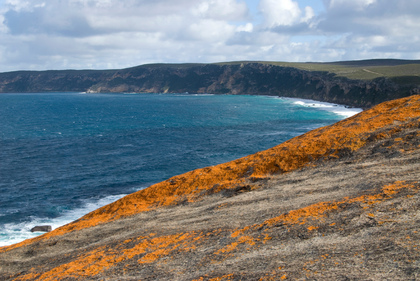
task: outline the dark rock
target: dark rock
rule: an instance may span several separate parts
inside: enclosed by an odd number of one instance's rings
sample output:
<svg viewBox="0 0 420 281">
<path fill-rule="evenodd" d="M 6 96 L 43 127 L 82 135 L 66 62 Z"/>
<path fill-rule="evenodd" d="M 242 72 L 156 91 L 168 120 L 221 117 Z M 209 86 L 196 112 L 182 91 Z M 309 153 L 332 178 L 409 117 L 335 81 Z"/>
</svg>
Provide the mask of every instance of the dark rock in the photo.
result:
<svg viewBox="0 0 420 281">
<path fill-rule="evenodd" d="M 50 232 L 52 229 L 53 228 L 49 225 L 44 225 L 42 226 L 36 226 L 34 227 L 29 231 L 34 232 Z"/>
<path fill-rule="evenodd" d="M 93 93 L 98 92 L 127 92 L 150 93 L 194 93 L 266 95 L 302 98 L 341 104 L 353 107 L 368 108 L 381 102 L 420 93 L 420 88 L 418 84 L 400 83 L 389 78 L 382 77 L 371 80 L 354 80 L 338 76 L 329 72 L 301 70 L 297 68 L 250 62 L 251 63 L 233 63 L 228 65 L 204 64 L 171 64 L 145 65 L 119 70 L 72 70 L 50 71 L 21 71 L 0 73 L 0 93 L 31 92 L 57 92 L 76 91 Z"/>
</svg>

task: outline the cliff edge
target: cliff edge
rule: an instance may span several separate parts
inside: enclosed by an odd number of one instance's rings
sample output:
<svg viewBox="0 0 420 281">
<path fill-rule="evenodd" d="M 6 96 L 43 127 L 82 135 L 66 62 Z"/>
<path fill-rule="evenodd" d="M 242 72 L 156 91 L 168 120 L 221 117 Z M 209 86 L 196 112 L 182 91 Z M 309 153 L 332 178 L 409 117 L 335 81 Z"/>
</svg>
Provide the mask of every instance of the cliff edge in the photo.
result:
<svg viewBox="0 0 420 281">
<path fill-rule="evenodd" d="M 265 95 L 303 98 L 364 108 L 369 108 L 382 102 L 411 95 L 420 94 L 420 61 L 388 60 L 368 60 L 364 61 L 307 64 L 301 63 L 259 62 L 236 62 L 212 64 L 155 64 L 145 65 L 119 70 L 72 70 L 50 71 L 20 71 L 4 73 L 0 73 L 0 93 L 57 92 L 67 92 L 65 91 L 96 93 L 130 92 L 143 93 L 186 93 L 233 94 Z"/>
<path fill-rule="evenodd" d="M 228 163 L 196 170 L 177 176 L 125 197 L 84 216 L 78 220 L 39 237 L 0 249 L 0 280 L 284 280 L 288 279 L 361 280 L 417 280 L 420 275 L 420 174 L 420 95 L 409 97 L 383 103 L 352 117 L 332 125 L 314 130 L 269 149 Z"/>
</svg>

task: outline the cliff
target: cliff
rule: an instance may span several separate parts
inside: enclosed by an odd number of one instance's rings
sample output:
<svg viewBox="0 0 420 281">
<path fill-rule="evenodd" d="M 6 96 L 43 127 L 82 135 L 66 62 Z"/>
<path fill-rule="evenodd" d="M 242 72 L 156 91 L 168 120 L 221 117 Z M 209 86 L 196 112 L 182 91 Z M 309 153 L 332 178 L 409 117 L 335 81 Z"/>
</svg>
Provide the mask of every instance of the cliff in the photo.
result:
<svg viewBox="0 0 420 281">
<path fill-rule="evenodd" d="M 419 222 L 420 184 L 420 94 L 383 103 L 352 117 L 332 125 L 314 130 L 267 150 L 223 164 L 196 170 L 177 176 L 125 197 L 84 216 L 78 220 L 39 237 L 11 246 L 0 248 L 0 280 L 282 280 L 312 279 L 335 280 L 415 280 L 420 275 L 420 226 Z"/>
<path fill-rule="evenodd" d="M 419 65 L 417 61 L 379 60 L 323 64 L 288 64 L 259 62 L 238 62 L 214 64 L 162 64 L 146 65 L 120 70 L 101 70 L 29 71 L 24 71 L 0 73 L 0 92 L 61 92 L 72 91 L 101 93 L 112 92 L 185 93 L 236 94 L 267 95 L 304 98 L 348 105 L 357 107 L 368 108 L 381 102 L 420 93 Z M 399 67 L 397 73 L 377 77 L 379 73 L 366 69 L 370 65 L 375 66 L 379 64 Z M 351 79 L 338 74 L 344 73 L 343 69 L 350 73 L 354 73 L 356 69 L 362 70 L 362 78 L 376 73 L 373 79 Z"/>
</svg>

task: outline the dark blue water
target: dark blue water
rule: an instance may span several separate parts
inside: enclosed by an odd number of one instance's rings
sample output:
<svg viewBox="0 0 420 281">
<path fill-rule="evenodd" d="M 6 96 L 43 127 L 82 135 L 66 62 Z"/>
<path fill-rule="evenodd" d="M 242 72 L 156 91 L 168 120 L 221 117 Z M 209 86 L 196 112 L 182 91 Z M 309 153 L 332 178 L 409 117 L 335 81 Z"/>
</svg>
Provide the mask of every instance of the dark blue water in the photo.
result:
<svg viewBox="0 0 420 281">
<path fill-rule="evenodd" d="M 29 229 L 36 224 L 47 223 L 55 227 L 78 218 L 85 213 L 120 197 L 189 170 L 226 162 L 273 146 L 309 130 L 341 120 L 343 116 L 292 100 L 257 96 L 240 96 L 137 94 L 108 94 L 46 93 L 40 94 L 0 94 L 0 101 L 0 207 L 0 246 L 16 242 L 31 236 Z"/>
</svg>

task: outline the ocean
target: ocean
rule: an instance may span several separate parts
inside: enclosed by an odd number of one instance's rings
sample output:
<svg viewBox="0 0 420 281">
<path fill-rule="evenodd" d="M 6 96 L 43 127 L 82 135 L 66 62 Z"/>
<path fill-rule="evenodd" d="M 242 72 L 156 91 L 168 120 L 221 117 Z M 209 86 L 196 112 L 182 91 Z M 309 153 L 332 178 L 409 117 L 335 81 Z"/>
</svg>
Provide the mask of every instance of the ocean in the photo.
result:
<svg viewBox="0 0 420 281">
<path fill-rule="evenodd" d="M 291 138 L 316 128 L 334 123 L 361 111 L 337 105 L 306 100 L 262 96 L 230 95 L 151 94 L 34 93 L 30 94 L 0 94 L 0 200 L 0 246 L 10 245 L 43 233 L 30 233 L 31 228 L 37 225 L 52 225 L 53 229 L 79 218 L 85 214 L 120 198 L 125 195 L 142 189 L 173 176 L 198 168 L 214 165 L 236 159 L 274 146 Z"/>
</svg>

